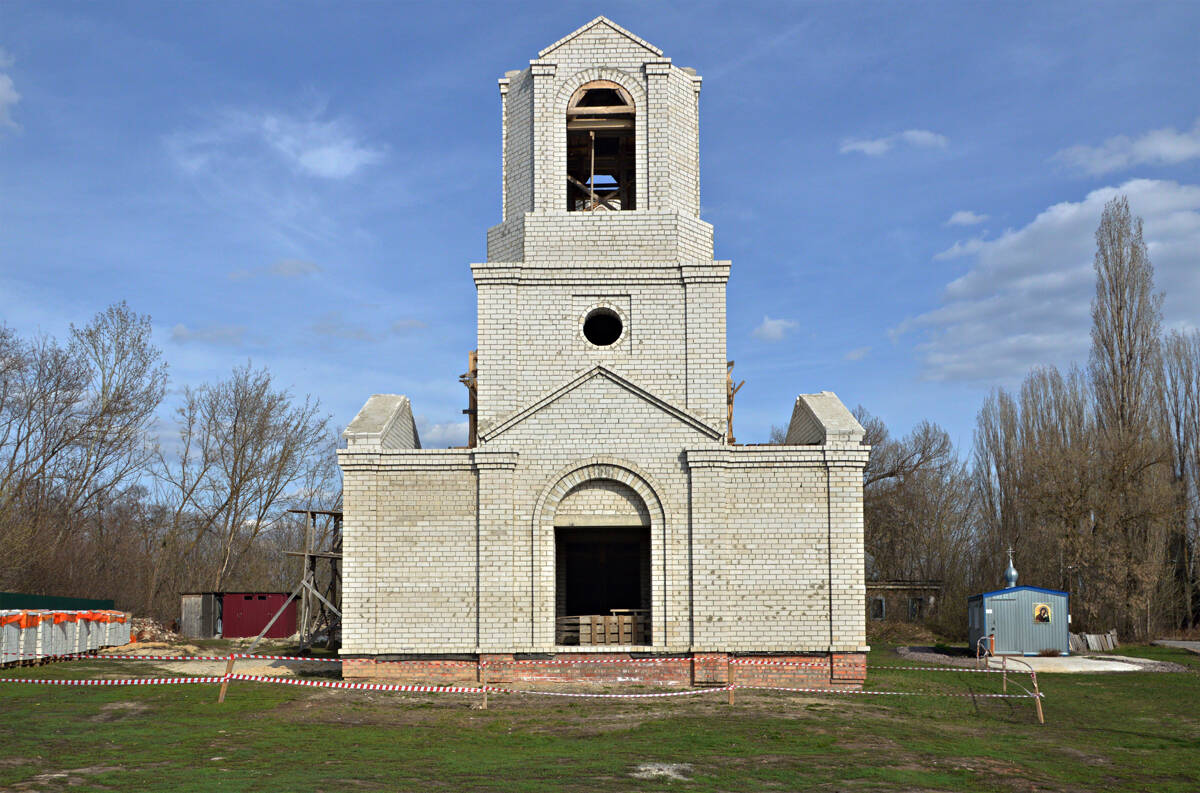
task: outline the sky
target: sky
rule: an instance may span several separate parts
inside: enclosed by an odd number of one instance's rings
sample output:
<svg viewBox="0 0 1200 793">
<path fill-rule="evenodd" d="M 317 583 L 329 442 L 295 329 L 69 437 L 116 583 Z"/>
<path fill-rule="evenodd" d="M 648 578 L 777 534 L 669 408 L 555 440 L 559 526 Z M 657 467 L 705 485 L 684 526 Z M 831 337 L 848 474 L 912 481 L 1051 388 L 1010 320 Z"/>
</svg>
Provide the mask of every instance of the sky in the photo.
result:
<svg viewBox="0 0 1200 793">
<path fill-rule="evenodd" d="M 485 258 L 485 231 L 500 220 L 500 114 L 496 79 L 536 57 L 538 51 L 602 13 L 701 74 L 701 216 L 715 226 L 717 258 L 733 260 L 728 292 L 728 354 L 745 386 L 737 395 L 734 430 L 740 442 L 766 441 L 772 425 L 786 425 L 797 394 L 832 389 L 848 406 L 863 405 L 901 436 L 923 418 L 940 423 L 963 448 L 970 445 L 976 412 L 991 388 L 1016 386 L 1031 366 L 1087 364 L 1096 228 L 1104 202 L 1122 193 L 1142 219 L 1168 328 L 1195 328 L 1200 314 L 1200 3 L 834 3 L 578 2 L 532 3 L 271 2 L 97 3 L 0 2 L 0 320 L 23 334 L 59 337 L 118 300 L 153 319 L 155 341 L 172 369 L 166 416 L 183 386 L 216 381 L 247 361 L 269 367 L 278 383 L 318 398 L 336 426 L 346 426 L 371 393 L 408 394 L 426 447 L 464 443 L 466 391 L 457 380 L 475 343 L 475 292 L 468 265 Z"/>
</svg>

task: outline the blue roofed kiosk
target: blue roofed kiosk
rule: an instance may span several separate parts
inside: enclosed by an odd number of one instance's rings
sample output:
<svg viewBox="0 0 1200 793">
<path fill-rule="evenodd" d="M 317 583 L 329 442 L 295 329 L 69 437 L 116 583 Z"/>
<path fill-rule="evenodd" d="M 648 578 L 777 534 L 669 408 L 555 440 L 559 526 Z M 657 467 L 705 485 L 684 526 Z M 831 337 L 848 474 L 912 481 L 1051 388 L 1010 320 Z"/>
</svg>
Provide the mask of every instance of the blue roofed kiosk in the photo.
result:
<svg viewBox="0 0 1200 793">
<path fill-rule="evenodd" d="M 971 596 L 968 600 L 969 638 L 973 649 L 978 648 L 981 641 L 994 637 L 993 655 L 1037 655 L 1051 649 L 1065 656 L 1069 654 L 1070 625 L 1069 596 L 1067 592 L 1032 586 L 1016 586 L 1017 575 L 1009 548 L 1009 565 L 1005 575 L 1007 584 L 1005 588 Z"/>
</svg>

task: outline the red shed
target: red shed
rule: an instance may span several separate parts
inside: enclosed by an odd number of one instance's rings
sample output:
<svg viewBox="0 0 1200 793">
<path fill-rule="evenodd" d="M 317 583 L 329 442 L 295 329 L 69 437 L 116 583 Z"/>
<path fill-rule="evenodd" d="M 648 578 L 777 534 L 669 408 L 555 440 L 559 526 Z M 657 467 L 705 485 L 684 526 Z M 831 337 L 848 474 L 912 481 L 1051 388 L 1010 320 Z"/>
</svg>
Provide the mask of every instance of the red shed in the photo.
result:
<svg viewBox="0 0 1200 793">
<path fill-rule="evenodd" d="M 290 593 L 266 592 L 225 592 L 221 599 L 222 635 L 227 638 L 253 637 L 258 635 L 289 597 Z M 286 638 L 296 633 L 296 601 L 292 600 L 265 636 L 269 638 Z"/>
</svg>

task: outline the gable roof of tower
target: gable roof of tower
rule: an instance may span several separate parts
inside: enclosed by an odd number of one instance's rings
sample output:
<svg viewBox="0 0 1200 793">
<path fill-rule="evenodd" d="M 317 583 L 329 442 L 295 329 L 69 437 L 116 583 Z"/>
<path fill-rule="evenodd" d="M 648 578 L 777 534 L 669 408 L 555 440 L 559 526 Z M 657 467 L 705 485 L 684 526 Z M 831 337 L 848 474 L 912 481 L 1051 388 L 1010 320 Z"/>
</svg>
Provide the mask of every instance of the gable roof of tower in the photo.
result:
<svg viewBox="0 0 1200 793">
<path fill-rule="evenodd" d="M 657 397 L 639 386 L 601 365 L 596 365 L 577 374 L 564 384 L 550 391 L 529 405 L 503 418 L 478 434 L 481 441 L 489 441 L 504 432 L 574 391 L 581 386 L 597 377 L 606 379 L 709 437 L 716 439 L 721 437 L 722 432 L 702 419 Z"/>
<path fill-rule="evenodd" d="M 553 51 L 586 32 L 599 25 L 604 25 L 619 34 L 624 36 L 653 53 L 659 57 L 663 57 L 663 51 L 629 31 L 613 22 L 604 16 L 599 16 L 576 30 L 540 51 L 538 57 L 543 58 Z"/>
</svg>

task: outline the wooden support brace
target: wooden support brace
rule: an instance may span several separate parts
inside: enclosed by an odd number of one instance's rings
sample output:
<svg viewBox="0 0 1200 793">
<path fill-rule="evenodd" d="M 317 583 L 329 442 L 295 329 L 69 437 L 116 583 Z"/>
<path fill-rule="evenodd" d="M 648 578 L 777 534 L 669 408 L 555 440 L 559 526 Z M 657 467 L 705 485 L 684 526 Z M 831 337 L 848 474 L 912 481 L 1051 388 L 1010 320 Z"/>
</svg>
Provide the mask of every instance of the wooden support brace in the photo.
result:
<svg viewBox="0 0 1200 793">
<path fill-rule="evenodd" d="M 488 695 L 487 686 L 488 682 L 486 661 L 481 656 L 480 661 L 480 669 L 479 673 L 481 685 L 483 691 L 481 709 L 488 710 Z"/>
</svg>

